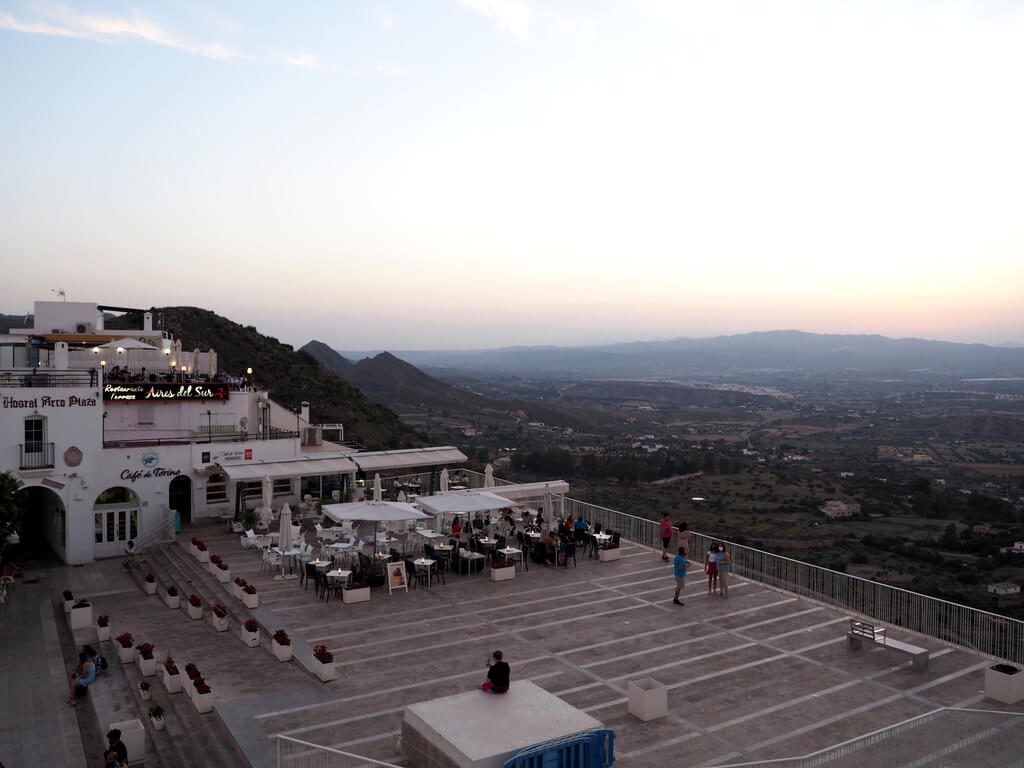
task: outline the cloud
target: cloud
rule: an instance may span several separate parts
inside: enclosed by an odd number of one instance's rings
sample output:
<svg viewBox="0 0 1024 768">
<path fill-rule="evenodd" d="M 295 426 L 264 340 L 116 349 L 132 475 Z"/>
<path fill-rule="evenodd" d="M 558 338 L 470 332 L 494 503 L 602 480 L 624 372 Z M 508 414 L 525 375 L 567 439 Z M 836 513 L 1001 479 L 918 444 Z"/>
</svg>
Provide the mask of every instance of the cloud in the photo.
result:
<svg viewBox="0 0 1024 768">
<path fill-rule="evenodd" d="M 322 69 L 322 64 L 316 57 L 311 54 L 301 54 L 294 56 L 282 56 L 282 62 L 289 66 L 300 67 L 312 69 Z"/>
<path fill-rule="evenodd" d="M 137 14 L 130 17 L 123 17 L 83 14 L 62 6 L 54 6 L 40 9 L 39 13 L 53 23 L 41 22 L 20 22 L 9 14 L 0 15 L 0 27 L 29 34 L 77 38 L 106 43 L 119 38 L 140 40 L 207 58 L 218 59 L 231 58 L 238 55 L 237 51 L 219 44 L 192 43 L 178 38 L 159 25 Z"/>
<path fill-rule="evenodd" d="M 393 24 L 393 18 L 392 14 L 379 8 L 375 13 L 376 21 L 383 27 L 387 29 L 391 28 Z"/>
<path fill-rule="evenodd" d="M 461 4 L 478 12 L 496 22 L 501 29 L 511 34 L 518 39 L 524 41 L 529 40 L 529 28 L 532 18 L 536 16 L 535 12 L 527 3 L 520 0 L 458 0 Z"/>
</svg>

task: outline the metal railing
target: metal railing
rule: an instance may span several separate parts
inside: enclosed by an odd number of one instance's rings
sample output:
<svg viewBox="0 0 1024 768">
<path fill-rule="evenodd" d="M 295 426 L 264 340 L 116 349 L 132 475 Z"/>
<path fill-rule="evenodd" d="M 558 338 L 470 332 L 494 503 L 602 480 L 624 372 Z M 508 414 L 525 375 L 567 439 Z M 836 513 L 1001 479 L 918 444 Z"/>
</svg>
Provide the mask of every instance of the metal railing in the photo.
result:
<svg viewBox="0 0 1024 768">
<path fill-rule="evenodd" d="M 27 445 L 19 444 L 19 469 L 24 470 L 45 469 L 54 467 L 54 443 L 50 442 L 48 443 L 32 443 Z"/>
<path fill-rule="evenodd" d="M 97 368 L 59 370 L 35 368 L 28 369 L 11 369 L 0 371 L 0 387 L 8 388 L 57 388 L 98 387 L 100 375 Z"/>
<path fill-rule="evenodd" d="M 175 512 L 162 505 L 161 521 L 150 531 L 135 540 L 136 553 L 141 554 L 155 548 L 159 544 L 172 543 L 175 539 L 176 519 Z"/>
<path fill-rule="evenodd" d="M 142 438 L 118 438 L 109 432 L 104 435 L 104 448 L 117 447 L 195 444 L 257 441 L 261 440 L 294 439 L 299 438 L 299 432 L 283 430 L 274 428 L 263 432 L 233 432 L 221 434 L 213 433 L 207 433 L 197 434 L 192 431 L 175 431 L 174 436 L 153 436 Z"/>
<path fill-rule="evenodd" d="M 395 765 L 282 735 L 276 735 L 277 763 L 278 768 L 290 767 L 295 768 L 361 768 L 365 766 L 376 766 L 386 768 L 401 768 Z"/>
</svg>

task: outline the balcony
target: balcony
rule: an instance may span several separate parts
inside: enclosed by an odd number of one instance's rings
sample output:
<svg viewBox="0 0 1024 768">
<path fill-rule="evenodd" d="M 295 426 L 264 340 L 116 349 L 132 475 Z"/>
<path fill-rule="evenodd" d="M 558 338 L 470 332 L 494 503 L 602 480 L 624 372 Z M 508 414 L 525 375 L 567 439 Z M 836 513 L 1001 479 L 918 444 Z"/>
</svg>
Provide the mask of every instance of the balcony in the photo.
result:
<svg viewBox="0 0 1024 768">
<path fill-rule="evenodd" d="M 19 444 L 20 459 L 19 464 L 19 470 L 26 470 L 52 469 L 54 465 L 54 443 L 39 443 Z"/>
<path fill-rule="evenodd" d="M 97 368 L 87 369 L 59 370 L 31 368 L 27 369 L 11 369 L 0 371 L 0 387 L 7 388 L 56 388 L 97 387 L 99 382 L 99 374 Z"/>
</svg>

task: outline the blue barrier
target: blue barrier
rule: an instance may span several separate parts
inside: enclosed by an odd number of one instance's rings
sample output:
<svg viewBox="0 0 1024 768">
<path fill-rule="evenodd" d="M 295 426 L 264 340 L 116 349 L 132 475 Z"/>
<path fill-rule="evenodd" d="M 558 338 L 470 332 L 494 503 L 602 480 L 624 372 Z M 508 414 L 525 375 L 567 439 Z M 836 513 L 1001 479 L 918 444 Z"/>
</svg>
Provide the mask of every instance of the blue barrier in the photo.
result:
<svg viewBox="0 0 1024 768">
<path fill-rule="evenodd" d="M 503 768 L 606 768 L 614 763 L 614 731 L 607 729 L 596 729 L 581 732 L 543 742 L 524 749 L 504 763 Z"/>
</svg>

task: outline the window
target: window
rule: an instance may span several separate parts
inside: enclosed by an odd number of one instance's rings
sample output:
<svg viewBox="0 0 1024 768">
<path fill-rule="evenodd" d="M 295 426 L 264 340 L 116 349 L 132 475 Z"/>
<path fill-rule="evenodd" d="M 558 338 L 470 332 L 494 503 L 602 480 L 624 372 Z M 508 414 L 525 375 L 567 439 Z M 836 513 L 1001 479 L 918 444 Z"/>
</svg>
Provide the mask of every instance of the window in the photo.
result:
<svg viewBox="0 0 1024 768">
<path fill-rule="evenodd" d="M 238 485 L 243 488 L 246 500 L 261 500 L 263 491 L 262 486 L 262 481 L 246 481 Z M 290 495 L 293 493 L 292 486 L 292 480 L 288 478 L 280 478 L 272 480 L 272 495 L 277 496 Z"/>
<path fill-rule="evenodd" d="M 288 495 L 292 495 L 292 481 L 289 477 L 282 479 L 275 479 L 272 483 L 273 496 Z"/>
<path fill-rule="evenodd" d="M 219 473 L 209 475 L 206 484 L 206 500 L 208 504 L 227 501 L 227 486 L 225 476 Z"/>
<path fill-rule="evenodd" d="M 45 417 L 27 417 L 24 422 L 24 440 L 26 453 L 39 453 L 43 452 L 45 436 Z"/>
</svg>

